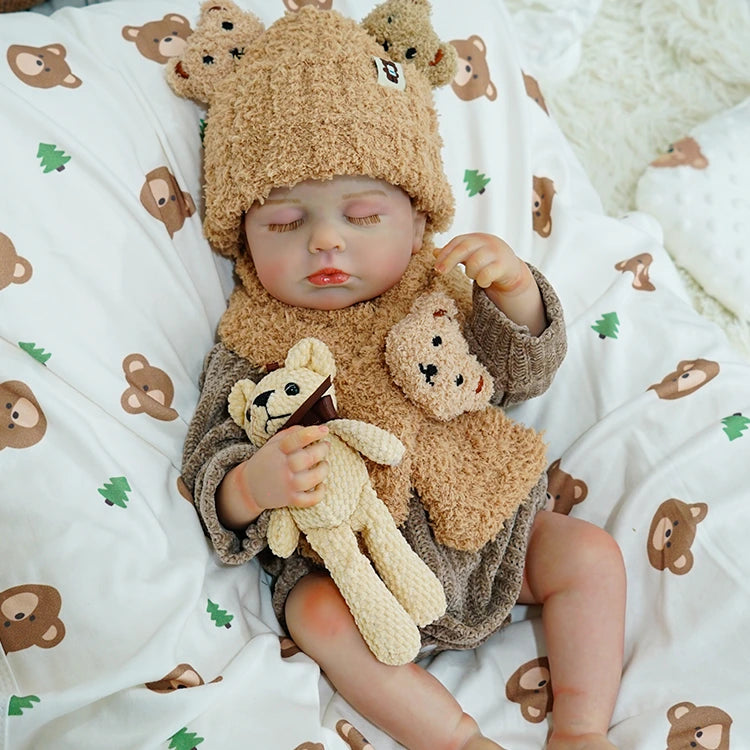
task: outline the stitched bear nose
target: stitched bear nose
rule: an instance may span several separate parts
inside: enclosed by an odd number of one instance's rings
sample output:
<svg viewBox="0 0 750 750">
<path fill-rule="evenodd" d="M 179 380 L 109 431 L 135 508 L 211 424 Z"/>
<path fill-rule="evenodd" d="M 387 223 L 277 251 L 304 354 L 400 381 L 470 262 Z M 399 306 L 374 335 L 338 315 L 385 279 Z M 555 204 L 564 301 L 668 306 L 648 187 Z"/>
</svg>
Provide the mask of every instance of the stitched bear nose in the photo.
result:
<svg viewBox="0 0 750 750">
<path fill-rule="evenodd" d="M 424 375 L 426 381 L 429 385 L 434 386 L 433 378 L 438 374 L 438 368 L 433 364 L 425 365 L 421 363 L 419 365 L 420 372 Z"/>
<path fill-rule="evenodd" d="M 253 401 L 254 406 L 262 407 L 266 406 L 271 394 L 273 393 L 273 390 L 268 390 L 258 395 Z"/>
</svg>

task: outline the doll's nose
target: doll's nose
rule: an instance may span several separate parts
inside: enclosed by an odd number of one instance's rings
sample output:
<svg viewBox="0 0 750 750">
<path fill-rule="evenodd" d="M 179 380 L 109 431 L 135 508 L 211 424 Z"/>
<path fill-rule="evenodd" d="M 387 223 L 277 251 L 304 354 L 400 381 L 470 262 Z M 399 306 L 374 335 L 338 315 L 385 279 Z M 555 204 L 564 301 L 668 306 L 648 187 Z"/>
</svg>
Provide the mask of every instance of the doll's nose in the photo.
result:
<svg viewBox="0 0 750 750">
<path fill-rule="evenodd" d="M 308 244 L 308 251 L 312 254 L 331 251 L 342 252 L 345 248 L 344 240 L 341 234 L 331 222 L 325 221 L 319 221 L 313 225 Z"/>
</svg>

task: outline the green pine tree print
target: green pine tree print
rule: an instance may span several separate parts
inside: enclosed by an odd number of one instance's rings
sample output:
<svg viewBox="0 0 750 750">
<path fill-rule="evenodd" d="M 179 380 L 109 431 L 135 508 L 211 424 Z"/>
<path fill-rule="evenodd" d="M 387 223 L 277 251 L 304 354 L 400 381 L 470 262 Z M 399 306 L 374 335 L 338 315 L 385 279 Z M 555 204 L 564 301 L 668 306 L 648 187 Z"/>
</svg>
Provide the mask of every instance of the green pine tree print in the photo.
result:
<svg viewBox="0 0 750 750">
<path fill-rule="evenodd" d="M 205 119 L 201 118 L 199 121 L 199 132 L 201 143 L 205 142 L 204 141 L 205 131 L 207 123 Z"/>
<path fill-rule="evenodd" d="M 125 509 L 130 498 L 125 494 L 131 491 L 131 487 L 125 477 L 110 477 L 109 483 L 104 483 L 103 487 L 98 489 L 99 494 L 103 496 L 107 505 L 111 506 L 116 505 Z"/>
<path fill-rule="evenodd" d="M 730 441 L 732 441 L 741 437 L 750 424 L 750 419 L 738 412 L 723 419 L 722 418 L 723 430 L 727 435 Z"/>
<path fill-rule="evenodd" d="M 52 144 L 48 144 L 40 143 L 36 157 L 42 160 L 41 165 L 44 169 L 45 174 L 54 170 L 59 171 L 63 171 L 67 162 L 72 158 L 64 154 L 63 150 L 57 150 L 56 146 Z"/>
<path fill-rule="evenodd" d="M 9 716 L 21 716 L 24 709 L 33 709 L 35 703 L 40 703 L 40 699 L 37 695 L 20 696 L 12 695 L 10 698 L 8 713 Z"/>
<path fill-rule="evenodd" d="M 204 738 L 200 737 L 195 733 L 188 731 L 187 727 L 184 727 L 170 737 L 169 750 L 193 750 L 196 746 L 204 741 Z"/>
<path fill-rule="evenodd" d="M 216 627 L 221 627 L 230 628 L 233 615 L 229 614 L 224 610 L 221 610 L 217 604 L 208 599 L 207 611 L 211 616 L 212 621 L 215 623 Z"/>
<path fill-rule="evenodd" d="M 480 174 L 477 170 L 465 170 L 463 181 L 465 181 L 469 197 L 472 197 L 478 194 L 484 194 L 486 185 L 491 181 L 484 174 Z"/>
<path fill-rule="evenodd" d="M 45 366 L 51 355 L 51 353 L 45 351 L 43 347 L 36 347 L 36 342 L 18 342 L 19 347 L 26 352 L 36 360 Z"/>
<path fill-rule="evenodd" d="M 620 322 L 616 312 L 604 313 L 601 319 L 596 322 L 591 328 L 598 333 L 600 338 L 603 339 L 607 337 L 617 339 L 619 326 Z"/>
</svg>

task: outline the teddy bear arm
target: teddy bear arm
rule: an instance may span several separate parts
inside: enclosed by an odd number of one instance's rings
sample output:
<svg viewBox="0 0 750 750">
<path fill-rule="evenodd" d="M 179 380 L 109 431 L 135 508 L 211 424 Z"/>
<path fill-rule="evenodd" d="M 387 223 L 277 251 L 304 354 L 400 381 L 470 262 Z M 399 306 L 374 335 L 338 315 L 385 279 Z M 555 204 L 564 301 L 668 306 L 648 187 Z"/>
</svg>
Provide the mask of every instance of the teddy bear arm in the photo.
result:
<svg viewBox="0 0 750 750">
<path fill-rule="evenodd" d="M 267 540 L 272 552 L 279 557 L 288 558 L 294 551 L 298 545 L 300 532 L 291 514 L 287 508 L 277 508 L 272 513 L 269 523 L 267 534 Z"/>
<path fill-rule="evenodd" d="M 404 445 L 395 435 L 372 424 L 356 420 L 339 419 L 328 422 L 329 431 L 338 437 L 352 448 L 368 458 L 378 463 L 388 465 L 397 465 L 401 460 L 405 451 Z"/>
</svg>

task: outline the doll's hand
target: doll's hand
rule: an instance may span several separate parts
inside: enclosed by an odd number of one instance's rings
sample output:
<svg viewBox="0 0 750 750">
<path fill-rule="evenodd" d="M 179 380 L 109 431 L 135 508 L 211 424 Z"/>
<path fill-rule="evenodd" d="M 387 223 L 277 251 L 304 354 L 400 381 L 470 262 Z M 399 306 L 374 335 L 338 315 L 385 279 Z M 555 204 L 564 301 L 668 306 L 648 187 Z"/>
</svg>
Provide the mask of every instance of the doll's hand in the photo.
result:
<svg viewBox="0 0 750 750">
<path fill-rule="evenodd" d="M 546 314 L 539 289 L 529 266 L 517 257 L 509 245 L 496 236 L 482 233 L 470 233 L 455 237 L 443 247 L 435 250 L 436 259 L 435 270 L 443 275 L 462 262 L 465 266 L 466 275 L 484 290 L 493 304 L 518 325 L 526 326 L 533 337 L 540 335 L 547 326 Z"/>
<path fill-rule="evenodd" d="M 435 253 L 436 257 L 435 270 L 442 274 L 446 273 L 459 264 L 464 263 L 467 276 L 473 280 L 483 289 L 491 289 L 501 294 L 511 293 L 530 279 L 527 267 L 515 254 L 509 245 L 496 236 L 483 233 L 470 233 L 455 237 L 442 248 L 436 248 Z"/>
<path fill-rule="evenodd" d="M 316 504 L 322 499 L 323 491 L 321 484 L 328 474 L 329 466 L 326 460 L 330 446 L 325 438 L 329 429 L 324 425 L 304 427 L 297 425 L 278 432 L 245 463 L 243 480 L 255 504 L 261 509 L 284 507 L 308 507 Z"/>
</svg>

